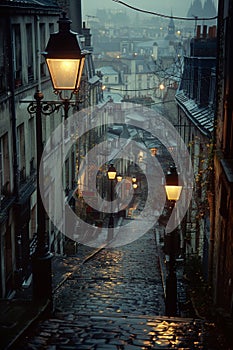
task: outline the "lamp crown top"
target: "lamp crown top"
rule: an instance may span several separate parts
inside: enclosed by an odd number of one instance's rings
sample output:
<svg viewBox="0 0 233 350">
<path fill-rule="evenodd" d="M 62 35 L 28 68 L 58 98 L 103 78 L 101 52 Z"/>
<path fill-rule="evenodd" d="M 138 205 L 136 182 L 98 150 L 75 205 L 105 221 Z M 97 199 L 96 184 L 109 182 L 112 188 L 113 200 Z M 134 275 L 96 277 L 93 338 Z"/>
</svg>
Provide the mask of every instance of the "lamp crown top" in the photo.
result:
<svg viewBox="0 0 233 350">
<path fill-rule="evenodd" d="M 111 171 L 114 170 L 115 172 L 115 168 L 112 162 L 109 167 L 110 172 Z"/>
<path fill-rule="evenodd" d="M 177 168 L 176 167 L 172 165 L 172 167 L 171 165 L 169 169 L 170 173 L 174 173 L 172 174 L 177 173 Z"/>
<path fill-rule="evenodd" d="M 58 21 L 59 27 L 59 32 L 63 32 L 66 31 L 64 32 L 70 31 L 70 26 L 72 22 L 67 16 L 66 18 L 66 13 L 67 12 L 63 11 L 61 16 Z"/>
</svg>

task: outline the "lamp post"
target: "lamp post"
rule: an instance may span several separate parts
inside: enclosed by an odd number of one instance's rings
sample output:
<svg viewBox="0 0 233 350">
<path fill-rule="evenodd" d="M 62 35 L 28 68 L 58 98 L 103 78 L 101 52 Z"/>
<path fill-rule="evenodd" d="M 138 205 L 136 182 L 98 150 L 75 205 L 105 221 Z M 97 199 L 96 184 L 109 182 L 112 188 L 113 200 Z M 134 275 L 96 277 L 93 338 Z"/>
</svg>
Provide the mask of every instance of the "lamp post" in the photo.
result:
<svg viewBox="0 0 233 350">
<path fill-rule="evenodd" d="M 39 188 L 39 184 L 43 179 L 43 170 L 39 172 L 43 149 L 42 124 L 42 115 L 50 115 L 62 107 L 64 110 L 64 116 L 67 120 L 70 105 L 75 103 L 71 100 L 73 95 L 77 93 L 79 89 L 85 57 L 85 53 L 81 51 L 78 39 L 78 34 L 71 31 L 70 26 L 71 21 L 64 14 L 59 20 L 59 31 L 50 35 L 50 38 L 44 54 L 54 89 L 54 92 L 59 95 L 61 101 L 43 101 L 43 96 L 42 92 L 38 91 L 34 94 L 35 101 L 21 101 L 30 103 L 27 108 L 28 112 L 36 115 L 36 130 L 37 160 L 37 243 L 35 251 L 32 257 L 33 293 L 33 298 L 35 302 L 48 301 L 52 302 L 52 278 L 51 265 L 52 255 L 49 250 L 48 245 L 48 238 L 46 232 L 46 215 Z M 61 96 L 63 90 L 69 90 L 71 94 L 70 98 Z"/>
<path fill-rule="evenodd" d="M 133 176 L 132 179 L 132 183 L 136 183 L 137 180 L 135 176 Z"/>
<path fill-rule="evenodd" d="M 175 231 L 169 233 L 168 239 L 169 249 L 169 270 L 168 275 L 166 279 L 166 291 L 165 306 L 166 310 L 165 311 L 167 316 L 176 316 L 177 312 L 177 280 L 175 266 L 175 250 L 174 252 L 175 246 Z M 171 201 L 172 207 L 173 209 L 177 200 L 178 202 L 182 190 L 182 186 L 180 184 L 179 186 L 178 175 L 175 167 L 171 167 L 169 172 L 166 176 L 166 183 L 165 188 L 168 200 Z"/>
<path fill-rule="evenodd" d="M 116 170 L 112 163 L 108 169 L 108 178 L 111 182 L 110 192 L 111 208 L 110 216 L 108 226 L 109 229 L 108 234 L 108 240 L 112 239 L 113 238 L 113 234 L 112 230 L 114 227 L 114 218 L 112 210 L 113 194 L 113 184 L 116 177 Z"/>
</svg>

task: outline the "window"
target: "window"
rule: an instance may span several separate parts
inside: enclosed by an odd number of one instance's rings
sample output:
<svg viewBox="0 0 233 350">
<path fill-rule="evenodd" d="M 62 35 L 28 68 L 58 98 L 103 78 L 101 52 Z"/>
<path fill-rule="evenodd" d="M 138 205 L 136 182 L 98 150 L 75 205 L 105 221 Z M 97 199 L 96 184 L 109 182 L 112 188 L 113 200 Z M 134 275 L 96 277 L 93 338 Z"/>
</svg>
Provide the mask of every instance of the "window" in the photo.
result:
<svg viewBox="0 0 233 350">
<path fill-rule="evenodd" d="M 20 24 L 14 24 L 13 27 L 13 46 L 14 68 L 15 88 L 17 88 L 21 86 L 22 84 L 22 56 L 21 45 L 21 41 Z"/>
<path fill-rule="evenodd" d="M 12 246 L 11 233 L 11 229 L 9 225 L 6 230 L 4 243 L 5 261 L 5 265 L 6 277 L 8 280 L 10 273 L 11 275 L 12 269 Z"/>
<path fill-rule="evenodd" d="M 2 141 L 0 138 L 0 193 L 2 193 L 3 183 L 3 166 L 2 151 Z"/>
<path fill-rule="evenodd" d="M 29 239 L 32 239 L 33 238 L 36 231 L 36 213 L 37 213 L 36 209 L 36 205 L 34 205 L 31 211 L 30 220 L 30 226 L 29 235 Z"/>
<path fill-rule="evenodd" d="M 69 174 L 70 176 L 69 167 L 69 158 L 65 160 L 65 188 L 69 188 Z"/>
<path fill-rule="evenodd" d="M 19 151 L 19 162 L 20 178 L 20 182 L 24 182 L 26 180 L 25 155 L 25 137 L 24 128 L 24 124 L 21 124 L 18 128 L 18 133 Z"/>
<path fill-rule="evenodd" d="M 6 78 L 5 70 L 4 49 L 4 29 L 2 21 L 0 23 L 0 93 L 4 91 L 6 88 L 6 81 L 5 76 Z"/>
<path fill-rule="evenodd" d="M 45 40 L 46 39 L 45 36 L 45 25 L 44 23 L 40 23 L 40 48 L 41 52 L 45 50 L 46 45 Z M 46 74 L 46 68 L 45 59 L 42 55 L 41 60 L 41 75 L 43 78 Z"/>
<path fill-rule="evenodd" d="M 143 72 L 143 65 L 138 65 L 138 72 L 141 73 Z"/>
<path fill-rule="evenodd" d="M 28 82 L 32 82 L 34 80 L 33 65 L 33 48 L 32 31 L 32 24 L 27 24 L 26 27 L 27 45 L 27 62 L 28 78 Z"/>
<path fill-rule="evenodd" d="M 50 35 L 52 32 L 53 34 L 55 30 L 54 29 L 54 23 L 50 23 L 49 26 L 49 31 Z"/>
<path fill-rule="evenodd" d="M 10 188 L 9 189 L 10 181 L 10 167 L 9 150 L 8 137 L 8 133 L 6 133 L 2 138 L 2 151 L 3 151 L 2 155 L 3 159 L 2 163 L 3 167 L 3 186 L 2 191 L 3 191 L 5 195 L 9 192 Z"/>
<path fill-rule="evenodd" d="M 30 154 L 30 174 L 33 174 L 35 170 L 35 121 L 33 116 L 29 121 L 29 142 L 30 146 L 29 150 Z"/>
<path fill-rule="evenodd" d="M 0 140 L 0 188 L 1 200 L 3 199 L 10 194 L 10 175 L 9 156 L 8 138 L 8 134 L 6 133 Z"/>
</svg>

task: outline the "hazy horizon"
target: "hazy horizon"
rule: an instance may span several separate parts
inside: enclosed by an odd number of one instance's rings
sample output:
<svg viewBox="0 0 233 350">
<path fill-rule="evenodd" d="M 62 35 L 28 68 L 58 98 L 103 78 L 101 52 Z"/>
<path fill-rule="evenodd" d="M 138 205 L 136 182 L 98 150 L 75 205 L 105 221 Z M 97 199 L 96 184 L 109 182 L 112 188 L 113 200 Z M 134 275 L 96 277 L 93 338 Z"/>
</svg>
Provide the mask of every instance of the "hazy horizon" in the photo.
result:
<svg viewBox="0 0 233 350">
<path fill-rule="evenodd" d="M 192 0 L 144 0 L 139 2 L 139 0 L 121 0 L 128 4 L 144 10 L 151 11 L 162 14 L 167 15 L 173 14 L 174 16 L 178 16 L 185 17 L 192 2 Z M 119 3 L 117 3 L 112 0 L 96 0 L 94 3 L 93 0 L 83 0 L 82 3 L 82 7 L 83 21 L 87 15 L 95 15 L 97 9 L 120 9 L 125 10 L 128 12 L 132 12 L 132 14 L 137 12 L 126 7 Z M 217 0 L 213 0 L 213 1 L 217 9 Z M 205 0 L 201 0 L 203 4 Z"/>
</svg>

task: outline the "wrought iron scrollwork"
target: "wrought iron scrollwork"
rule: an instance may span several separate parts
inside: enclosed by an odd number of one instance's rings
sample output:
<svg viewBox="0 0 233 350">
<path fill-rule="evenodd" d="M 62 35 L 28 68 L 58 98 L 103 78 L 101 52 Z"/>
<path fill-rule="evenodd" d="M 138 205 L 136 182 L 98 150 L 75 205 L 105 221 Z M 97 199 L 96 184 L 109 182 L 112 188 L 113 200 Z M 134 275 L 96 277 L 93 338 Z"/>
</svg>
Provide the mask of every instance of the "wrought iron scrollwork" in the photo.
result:
<svg viewBox="0 0 233 350">
<path fill-rule="evenodd" d="M 58 112 L 61 108 L 64 108 L 64 115 L 66 119 L 68 116 L 68 111 L 70 107 L 78 107 L 79 104 L 84 103 L 89 99 L 90 91 L 90 87 L 87 79 L 83 79 L 80 84 L 80 88 L 76 91 L 72 91 L 70 94 L 70 97 L 64 97 L 63 95 L 64 91 L 54 90 L 55 94 L 58 95 L 61 101 L 43 101 L 43 95 L 39 91 L 35 96 L 35 101 L 21 101 L 26 103 L 30 102 L 27 108 L 28 113 L 32 115 L 33 114 L 40 113 L 46 116 L 53 114 L 54 112 Z M 74 99 L 71 98 L 75 95 Z"/>
<path fill-rule="evenodd" d="M 50 115 L 56 111 L 60 111 L 59 110 L 63 104 L 63 102 L 45 101 L 41 101 L 40 103 L 41 113 L 44 115 Z M 37 111 L 38 106 L 36 101 L 33 101 L 28 105 L 27 110 L 29 113 L 30 114 L 35 114 Z"/>
</svg>

